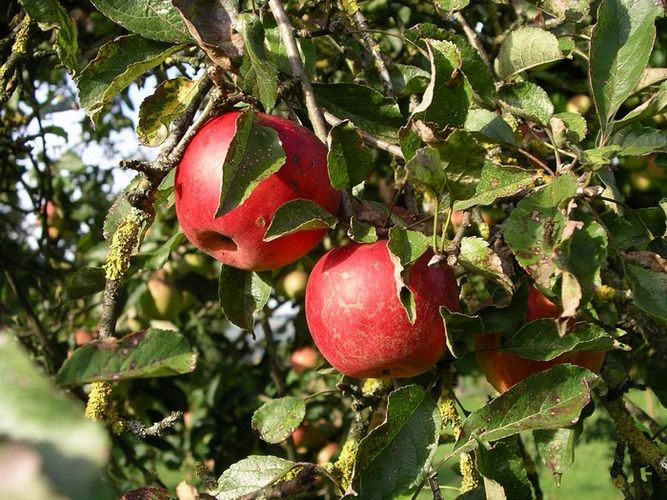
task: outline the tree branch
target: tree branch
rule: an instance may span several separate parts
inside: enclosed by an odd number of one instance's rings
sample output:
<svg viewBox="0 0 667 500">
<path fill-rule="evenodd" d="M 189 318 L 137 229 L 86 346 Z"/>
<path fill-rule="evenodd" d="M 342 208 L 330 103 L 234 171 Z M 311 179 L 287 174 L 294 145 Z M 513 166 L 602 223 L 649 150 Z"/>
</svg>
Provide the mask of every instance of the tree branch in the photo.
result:
<svg viewBox="0 0 667 500">
<path fill-rule="evenodd" d="M 405 159 L 400 146 L 390 143 L 374 136 L 360 129 L 359 130 L 362 138 L 367 144 L 372 145 L 380 149 L 388 152 L 399 158 Z M 325 120 L 332 126 L 336 126 L 344 121 L 325 110 L 323 113 Z"/>
<path fill-rule="evenodd" d="M 394 99 L 395 93 L 389 72 L 379 46 L 371 34 L 367 21 L 360 9 L 359 9 L 357 1 L 343 0 L 342 4 L 348 15 L 355 24 L 359 30 L 359 38 L 362 43 L 371 54 L 374 60 L 375 65 L 386 93 Z"/>
<path fill-rule="evenodd" d="M 460 12 L 456 12 L 453 16 L 456 21 L 460 24 L 469 42 L 477 51 L 480 57 L 493 76 L 494 73 L 492 66 L 484 48 L 479 40 L 475 31 L 470 26 Z"/>
<path fill-rule="evenodd" d="M 279 28 L 280 36 L 286 50 L 293 74 L 300 80 L 304 96 L 309 118 L 313 126 L 315 133 L 320 140 L 326 144 L 327 140 L 327 132 L 325 123 L 317 103 L 313 89 L 309 81 L 301 60 L 294 35 L 294 30 L 288 18 L 284 8 L 280 0 L 270 0 L 269 5 Z"/>
</svg>

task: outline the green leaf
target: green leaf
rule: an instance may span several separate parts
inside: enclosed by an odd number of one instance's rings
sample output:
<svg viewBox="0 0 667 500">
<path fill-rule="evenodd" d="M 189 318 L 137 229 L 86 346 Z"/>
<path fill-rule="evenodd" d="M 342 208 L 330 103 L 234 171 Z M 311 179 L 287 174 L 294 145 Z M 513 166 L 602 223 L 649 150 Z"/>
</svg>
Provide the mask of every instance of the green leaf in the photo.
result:
<svg viewBox="0 0 667 500">
<path fill-rule="evenodd" d="M 503 337 L 499 350 L 509 352 L 523 358 L 546 361 L 552 360 L 567 352 L 590 352 L 605 351 L 613 349 L 629 349 L 608 334 L 603 328 L 592 323 L 577 323 L 574 329 L 567 332 L 564 336 L 560 335 L 557 320 L 546 318 L 530 322 L 511 335 Z"/>
<path fill-rule="evenodd" d="M 506 221 L 503 233 L 506 241 L 516 257 L 518 262 L 533 278 L 540 285 L 550 289 L 552 284 L 551 280 L 552 276 L 557 269 L 553 257 L 556 246 L 560 240 L 567 219 L 560 207 L 576 194 L 577 185 L 576 178 L 569 173 L 558 177 L 551 183 L 520 201 Z"/>
<path fill-rule="evenodd" d="M 271 292 L 270 273 L 264 272 L 259 273 L 241 270 L 224 264 L 220 270 L 218 291 L 219 303 L 223 312 L 229 321 L 240 328 L 253 332 L 253 314 L 262 309 L 267 302 Z"/>
<path fill-rule="evenodd" d="M 136 131 L 139 141 L 146 146 L 153 147 L 159 146 L 168 138 L 170 123 L 185 111 L 197 93 L 200 80 L 195 81 L 181 76 L 161 83 L 152 95 L 144 99 L 139 110 L 139 120 Z"/>
<path fill-rule="evenodd" d="M 509 305 L 504 307 L 489 306 L 478 311 L 478 315 L 482 320 L 485 332 L 494 332 L 502 334 L 508 333 L 512 334 L 522 327 L 525 323 L 526 306 L 528 299 L 528 286 L 524 281 L 516 290 Z"/>
<path fill-rule="evenodd" d="M 589 215 L 584 213 L 577 213 L 575 217 L 579 220 L 570 220 L 576 228 L 560 245 L 557 252 L 559 256 L 558 264 L 561 269 L 570 273 L 575 277 L 581 289 L 581 305 L 588 303 L 594 295 L 596 289 L 602 284 L 600 274 L 601 267 L 606 263 L 608 242 L 606 229 Z M 581 256 L 587 256 L 583 260 Z"/>
<path fill-rule="evenodd" d="M 427 122 L 436 124 L 439 130 L 447 126 L 460 127 L 464 125 L 472 97 L 472 88 L 461 70 L 462 60 L 460 51 L 453 42 L 433 40 L 426 40 L 431 67 L 431 79 L 420 104 L 415 108 L 411 118 L 423 120 Z"/>
<path fill-rule="evenodd" d="M 247 110 L 242 112 L 237 116 L 235 134 L 230 143 L 222 168 L 222 181 L 220 199 L 215 218 L 219 217 L 229 212 L 244 202 L 260 182 L 279 170 L 285 162 L 286 157 L 278 133 L 271 127 L 260 125 L 254 112 Z"/>
<path fill-rule="evenodd" d="M 350 224 L 347 233 L 349 238 L 358 243 L 375 243 L 378 239 L 377 231 L 375 227 L 360 220 L 353 215 L 350 219 Z"/>
<path fill-rule="evenodd" d="M 470 0 L 434 0 L 434 6 L 438 9 L 445 13 L 449 13 L 455 11 L 461 10 L 470 4 Z"/>
<path fill-rule="evenodd" d="M 532 485 L 528 477 L 521 444 L 517 435 L 496 442 L 489 448 L 483 444 L 477 447 L 476 464 L 480 473 L 486 478 L 490 479 L 502 486 L 506 498 L 510 499 L 514 498 L 529 499 L 535 498 Z"/>
<path fill-rule="evenodd" d="M 585 118 L 577 113 L 567 112 L 562 112 L 552 116 L 550 120 L 549 125 L 553 133 L 556 145 L 560 147 L 568 143 L 576 144 L 580 142 L 585 138 L 587 131 L 587 124 Z"/>
<path fill-rule="evenodd" d="M 412 182 L 416 189 L 429 192 L 438 198 L 445 191 L 446 181 L 444 166 L 439 154 L 438 150 L 429 145 L 416 151 L 414 155 L 406 163 L 404 167 L 407 175 L 406 180 Z"/>
<path fill-rule="evenodd" d="M 533 186 L 535 182 L 535 175 L 531 172 L 515 167 L 498 165 L 492 162 L 487 160 L 481 172 L 481 177 L 479 182 L 476 187 L 474 196 L 466 200 L 456 201 L 453 206 L 454 210 L 465 210 L 476 205 L 483 206 L 487 206 L 493 204 L 496 200 L 513 196 L 527 188 Z"/>
<path fill-rule="evenodd" d="M 149 252 L 142 253 L 132 256 L 132 265 L 138 269 L 136 270 L 157 270 L 162 268 L 168 260 L 171 253 L 179 247 L 185 240 L 185 236 L 180 230 L 165 243 L 156 249 Z"/>
<path fill-rule="evenodd" d="M 244 13 L 239 15 L 235 25 L 236 29 L 243 39 L 244 47 L 243 63 L 240 69 L 240 73 L 242 77 L 243 88 L 251 94 L 259 96 L 259 100 L 267 111 L 272 109 L 275 105 L 278 85 L 278 69 L 268 56 L 264 43 L 265 36 L 263 26 L 258 16 L 250 13 Z"/>
<path fill-rule="evenodd" d="M 628 113 L 622 119 L 614 121 L 613 130 L 615 132 L 630 124 L 638 121 L 642 121 L 665 112 L 667 108 L 667 82 L 663 82 L 658 91 L 653 94 L 644 102 Z"/>
<path fill-rule="evenodd" d="M 480 237 L 464 237 L 461 241 L 459 263 L 468 270 L 478 274 L 498 284 L 508 295 L 512 295 L 514 288 L 512 280 L 504 271 L 500 257 L 490 248 L 490 243 Z"/>
<path fill-rule="evenodd" d="M 177 9 L 172 6 L 171 0 L 91 0 L 95 7 L 110 19 L 128 30 L 149 39 L 163 42 L 178 43 L 185 43 L 192 42 L 190 35 Z"/>
<path fill-rule="evenodd" d="M 591 0 L 569 0 L 565 1 L 555 0 L 530 0 L 529 2 L 544 11 L 559 19 L 564 19 L 566 18 L 573 21 L 578 21 L 588 14 L 589 6 Z"/>
<path fill-rule="evenodd" d="M 280 72 L 292 76 L 293 74 L 290 61 L 285 47 L 280 36 L 280 32 L 278 27 L 264 27 L 264 35 L 269 48 L 268 53 L 274 63 Z M 296 39 L 300 57 L 306 73 L 309 77 L 313 77 L 315 73 L 316 52 L 315 47 L 311 40 L 302 38 Z"/>
<path fill-rule="evenodd" d="M 475 337 L 484 333 L 484 329 L 482 321 L 480 317 L 475 315 L 468 315 L 461 313 L 449 311 L 445 306 L 440 306 L 440 313 L 445 324 L 446 338 L 448 349 L 455 358 L 460 358 L 467 354 L 475 351 L 476 347 L 474 341 Z"/>
<path fill-rule="evenodd" d="M 409 385 L 393 391 L 388 397 L 386 421 L 367 435 L 359 444 L 354 467 L 352 487 L 361 498 L 394 498 L 422 481 L 428 472 L 437 447 L 441 424 L 440 413 L 435 403 L 421 386 Z"/>
<path fill-rule="evenodd" d="M 218 500 L 235 500 L 251 493 L 256 492 L 278 480 L 294 468 L 296 464 L 278 457 L 267 455 L 252 455 L 232 465 L 219 477 L 216 489 L 212 492 Z"/>
<path fill-rule="evenodd" d="M 548 31 L 534 27 L 523 27 L 511 32 L 502 42 L 496 62 L 496 70 L 500 78 L 504 80 L 527 70 L 541 67 L 559 60 L 563 58 L 556 36 Z"/>
<path fill-rule="evenodd" d="M 162 63 L 168 57 L 183 47 L 170 45 L 145 39 L 137 35 L 121 36 L 103 45 L 98 52 L 96 57 L 83 69 L 76 81 L 79 92 L 80 105 L 95 124 L 104 106 L 136 79 L 150 69 Z"/>
<path fill-rule="evenodd" d="M 638 83 L 646 66 L 654 43 L 656 33 L 654 21 L 661 13 L 662 8 L 652 0 L 603 0 L 600 4 L 597 15 L 597 22 L 592 31 L 590 50 L 590 76 L 592 93 L 602 130 L 606 132 L 610 121 Z"/>
<path fill-rule="evenodd" d="M 68 280 L 66 291 L 66 295 L 68 299 L 78 299 L 100 292 L 104 289 L 106 281 L 104 268 L 98 267 L 91 267 L 85 266 L 76 270 Z"/>
<path fill-rule="evenodd" d="M 474 195 L 485 162 L 486 151 L 482 145 L 474 138 L 472 134 L 463 130 L 454 130 L 448 137 L 446 142 L 437 146 L 440 156 L 445 165 L 445 170 L 448 190 L 452 200 L 465 200 Z"/>
<path fill-rule="evenodd" d="M 328 136 L 328 145 L 327 164 L 329 178 L 334 189 L 351 189 L 366 180 L 372 169 L 372 153 L 364 143 L 358 129 L 348 121 L 344 121 L 330 129 Z"/>
<path fill-rule="evenodd" d="M 197 356 L 192 350 L 186 338 L 177 332 L 151 329 L 146 331 L 131 333 L 119 339 L 113 338 L 92 341 L 74 351 L 65 362 L 55 378 L 60 385 L 78 385 L 98 381 L 110 381 L 171 376 L 192 372 L 196 367 Z"/>
<path fill-rule="evenodd" d="M 0 333 L 0 393 L 2 397 L 2 410 L 0 414 L 0 435 L 4 444 L 0 444 L 0 456 L 4 446 L 19 445 L 30 454 L 29 469 L 36 468 L 34 472 L 19 468 L 16 477 L 5 476 L 3 486 L 24 482 L 20 476 L 26 476 L 31 484 L 24 484 L 30 489 L 20 491 L 28 498 L 46 498 L 42 496 L 29 497 L 36 480 L 56 490 L 51 498 L 71 498 L 77 500 L 92 498 L 111 498 L 102 486 L 102 480 L 110 448 L 108 436 L 103 426 L 84 417 L 84 410 L 79 401 L 72 399 L 56 388 L 23 350 L 15 339 L 7 333 Z M 20 460 L 18 449 L 14 447 L 14 456 L 9 458 L 10 465 L 13 459 Z M 76 471 L 76 480 L 72 480 L 72 471 Z M 6 458 L 2 457 L 3 464 L 7 464 Z"/>
<path fill-rule="evenodd" d="M 262 439 L 269 443 L 276 444 L 285 440 L 301 423 L 305 416 L 306 406 L 303 400 L 297 397 L 288 396 L 268 401 L 255 411 L 252 418 L 252 427 L 259 432 Z"/>
<path fill-rule="evenodd" d="M 615 154 L 619 156 L 645 156 L 649 154 L 661 152 L 667 152 L 667 136 L 663 131 L 637 124 L 632 124 L 620 130 L 611 137 L 610 144 L 612 147 L 616 146 Z"/>
<path fill-rule="evenodd" d="M 633 294 L 633 302 L 638 308 L 652 316 L 659 318 L 663 320 L 667 320 L 667 303 L 664 298 L 667 297 L 667 273 L 663 273 L 654 271 L 632 264 L 626 262 L 625 269 L 625 273 L 628 280 Z"/>
<path fill-rule="evenodd" d="M 534 441 L 539 455 L 544 463 L 551 471 L 557 484 L 560 485 L 560 477 L 574 464 L 574 453 L 576 441 L 581 432 L 581 427 L 579 423 L 578 425 L 559 429 L 547 430 L 537 430 L 533 432 Z"/>
<path fill-rule="evenodd" d="M 591 400 L 592 389 L 601 383 L 601 379 L 590 371 L 576 365 L 562 364 L 532 375 L 471 414 L 465 420 L 460 434 L 450 455 L 473 450 L 477 444 L 475 439 L 485 442 L 491 442 L 508 437 L 527 430 L 560 428 L 577 422 L 581 411 Z"/>
<path fill-rule="evenodd" d="M 316 203 L 310 200 L 304 199 L 296 199 L 286 202 L 277 209 L 265 234 L 263 240 L 269 242 L 286 235 L 293 234 L 302 231 L 327 228 L 331 229 L 338 223 L 338 219 Z"/>
<path fill-rule="evenodd" d="M 239 60 L 243 54 L 243 42 L 239 33 L 235 32 L 235 22 L 238 12 L 238 3 L 234 0 L 171 0 L 172 5 L 180 12 L 186 27 L 193 38 L 215 64 L 226 70 L 231 70 L 232 66 L 236 67 L 240 64 Z"/>
<path fill-rule="evenodd" d="M 416 318 L 416 308 L 413 296 L 406 284 L 407 276 L 410 264 L 412 264 L 428 250 L 430 243 L 430 239 L 422 233 L 417 231 L 408 230 L 395 226 L 390 229 L 387 247 L 389 252 L 389 256 L 394 266 L 394 277 L 396 285 L 397 295 L 403 306 L 410 321 L 414 322 Z"/>
<path fill-rule="evenodd" d="M 350 83 L 337 83 L 335 84 L 313 84 L 314 91 L 319 105 L 340 119 L 349 120 L 360 129 L 390 142 L 396 142 L 398 129 L 403 126 L 405 122 L 395 101 L 386 97 L 380 92 L 369 87 Z"/>
<path fill-rule="evenodd" d="M 55 49 L 62 63 L 69 69 L 76 73 L 79 66 L 77 55 L 78 49 L 77 29 L 75 24 L 67 12 L 61 5 L 58 0 L 20 0 L 26 12 L 33 20 L 37 21 L 39 28 L 44 31 L 55 29 L 57 32 L 55 40 Z"/>
<path fill-rule="evenodd" d="M 508 110 L 512 113 L 527 120 L 533 121 L 545 126 L 549 121 L 554 111 L 554 107 L 545 90 L 531 82 L 524 81 L 505 85 L 498 90 L 498 97 Z"/>
<path fill-rule="evenodd" d="M 464 127 L 468 131 L 478 133 L 486 139 L 501 144 L 507 144 L 512 146 L 516 146 L 516 140 L 513 132 L 510 126 L 497 114 L 484 109 L 473 109 L 469 111 Z"/>
<path fill-rule="evenodd" d="M 475 93 L 489 106 L 494 106 L 495 87 L 493 77 L 489 69 L 480 56 L 477 50 L 467 41 L 465 37 L 452 33 L 433 24 L 427 23 L 422 23 L 408 29 L 405 33 L 406 38 L 414 42 L 429 39 L 448 41 L 454 43 L 461 53 L 462 63 L 461 69 L 468 79 Z"/>
</svg>

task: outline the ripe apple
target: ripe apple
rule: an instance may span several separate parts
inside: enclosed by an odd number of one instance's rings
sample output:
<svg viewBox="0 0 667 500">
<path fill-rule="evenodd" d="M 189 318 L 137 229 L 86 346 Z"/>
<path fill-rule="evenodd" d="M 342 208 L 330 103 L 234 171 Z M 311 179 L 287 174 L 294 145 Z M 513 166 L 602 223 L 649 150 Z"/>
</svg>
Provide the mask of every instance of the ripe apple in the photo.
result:
<svg viewBox="0 0 667 500">
<path fill-rule="evenodd" d="M 303 231 L 268 242 L 262 240 L 277 209 L 287 201 L 302 198 L 316 202 L 332 214 L 337 212 L 341 195 L 328 182 L 326 148 L 309 130 L 281 117 L 257 113 L 258 124 L 274 129 L 280 138 L 287 160 L 280 170 L 258 184 L 245 202 L 222 216 L 215 218 L 220 195 L 223 163 L 236 129 L 236 119 L 240 113 L 235 111 L 223 114 L 207 122 L 190 142 L 176 171 L 175 184 L 175 202 L 177 217 L 184 233 L 195 246 L 223 263 L 245 270 L 266 270 L 278 268 L 294 261 L 306 254 L 326 233 L 325 229 Z"/>
<path fill-rule="evenodd" d="M 290 362 L 293 369 L 299 375 L 308 370 L 315 369 L 320 363 L 320 357 L 317 351 L 312 346 L 304 346 L 294 351 L 290 357 Z"/>
<path fill-rule="evenodd" d="M 414 296 L 416 307 L 416 320 L 411 324 L 398 297 L 394 275 L 394 267 L 390 258 L 386 240 L 370 244 L 352 244 L 332 250 L 319 260 L 312 271 L 307 286 L 305 303 L 306 317 L 311 334 L 320 352 L 338 371 L 351 377 L 368 378 L 411 377 L 426 371 L 441 358 L 446 348 L 446 334 L 443 321 L 438 308 L 443 304 L 451 310 L 458 310 L 458 286 L 452 270 L 445 266 L 427 267 L 432 254 L 428 252 L 415 262 L 406 281 Z"/>
<path fill-rule="evenodd" d="M 317 454 L 316 463 L 321 466 L 322 466 L 330 462 L 335 454 L 339 451 L 340 447 L 337 442 L 330 442 L 323 447 Z"/>
<path fill-rule="evenodd" d="M 500 344 L 501 335 L 497 333 L 488 333 L 475 338 L 477 362 L 489 382 L 501 393 L 505 391 L 534 373 L 540 372 L 559 364 L 570 363 L 584 367 L 594 372 L 599 372 L 605 357 L 605 352 L 578 352 L 566 353 L 549 361 L 541 361 L 528 359 L 509 353 L 496 350 Z M 525 321 L 529 322 L 542 318 L 557 318 L 561 315 L 562 309 L 533 287 L 529 288 L 525 317 Z M 575 325 L 572 320 L 569 324 L 569 329 Z"/>
<path fill-rule="evenodd" d="M 304 453 L 308 450 L 320 448 L 322 446 L 327 442 L 327 434 L 316 424 L 304 423 L 297 427 L 291 435 L 296 449 L 300 453 Z"/>
</svg>

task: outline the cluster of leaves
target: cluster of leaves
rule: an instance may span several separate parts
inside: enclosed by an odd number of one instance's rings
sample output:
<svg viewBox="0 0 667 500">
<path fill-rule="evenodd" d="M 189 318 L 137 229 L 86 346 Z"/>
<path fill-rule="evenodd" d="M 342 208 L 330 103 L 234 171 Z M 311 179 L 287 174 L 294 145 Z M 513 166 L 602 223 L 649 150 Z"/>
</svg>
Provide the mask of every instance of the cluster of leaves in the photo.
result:
<svg viewBox="0 0 667 500">
<path fill-rule="evenodd" d="M 86 117 L 82 124 L 84 143 L 99 142 L 116 160 L 121 156 L 111 134 L 131 125 L 129 90 L 154 75 L 159 85 L 139 106 L 135 137 L 145 146 L 158 147 L 168 140 L 172 123 L 186 111 L 208 80 L 242 110 L 225 164 L 218 216 L 240 205 L 258 183 L 280 167 L 285 156 L 274 132 L 254 121 L 254 110 L 288 115 L 308 126 L 311 118 L 269 6 L 250 2 L 94 1 L 22 0 L 8 3 L 2 24 L 0 50 L 8 62 L 1 67 L 0 222 L 11 230 L 0 236 L 4 333 L 0 334 L 0 390 L 14 410 L 0 419 L 0 464 L 9 453 L 21 453 L 23 467 L 47 446 L 45 469 L 35 468 L 34 496 L 60 493 L 85 499 L 93 487 L 109 496 L 137 488 L 135 495 L 161 494 L 185 479 L 223 500 L 268 491 L 277 494 L 382 497 L 417 496 L 428 480 L 436 493 L 438 468 L 464 453 L 472 453 L 481 482 L 472 493 L 492 498 L 532 498 L 541 495 L 523 440 L 529 431 L 541 458 L 559 479 L 573 461 L 574 446 L 593 405 L 594 389 L 618 397 L 633 387 L 652 391 L 664 405 L 667 307 L 665 200 L 667 136 L 663 130 L 667 75 L 662 6 L 650 0 L 616 0 L 506 4 L 444 1 L 284 2 L 296 31 L 300 56 L 318 104 L 335 123 L 328 133 L 328 180 L 335 188 L 348 191 L 353 213 L 330 214 L 302 199 L 281 206 L 267 229 L 265 241 L 306 229 L 331 228 L 324 246 L 288 269 L 267 273 L 250 273 L 213 263 L 188 247 L 173 214 L 173 174 L 162 179 L 152 202 L 156 220 L 142 229 L 141 242 L 131 260 L 118 301 L 118 339 L 93 340 L 102 309 L 104 247 L 133 208 L 129 196 L 152 182 L 142 173 L 113 201 L 111 172 L 82 162 L 80 148 L 50 150 L 54 137 L 69 135 L 54 119 L 75 102 L 70 74 Z M 462 313 L 442 310 L 451 354 L 436 369 L 390 392 L 383 386 L 375 393 L 328 370 L 288 371 L 286 360 L 293 348 L 310 343 L 301 308 L 273 290 L 289 269 L 309 269 L 317 254 L 348 239 L 366 244 L 386 237 L 396 270 L 397 292 L 412 320 L 415 308 L 403 278 L 412 263 L 429 249 L 456 268 L 462 291 Z M 474 335 L 504 333 L 500 349 L 533 360 L 551 360 L 564 353 L 611 349 L 601 377 L 577 366 L 561 365 L 535 375 L 468 414 L 454 430 L 438 399 L 451 364 L 463 370 L 475 347 Z M 154 423 L 175 410 L 184 412 L 184 419 L 163 435 L 140 441 L 131 433 L 109 439 L 49 385 L 7 337 L 14 332 L 54 381 L 81 398 L 88 382 L 114 382 L 113 398 L 123 419 Z M 563 307 L 562 318 L 524 323 L 526 285 L 529 281 Z M 660 496 L 665 472 L 639 458 L 630 441 L 634 490 Z M 315 454 L 328 442 L 341 442 L 352 426 L 339 462 L 315 465 Z M 622 448 L 611 471 L 628 496 Z M 80 481 L 68 481 L 65 457 L 85 464 Z M 298 428 L 316 430 L 317 438 L 300 447 L 291 434 Z M 70 432 L 53 433 L 50 414 L 56 412 Z M 98 483 L 108 450 L 112 453 L 103 488 Z M 198 462 L 219 475 L 194 477 Z M 48 202 L 60 210 L 59 219 L 49 215 Z M 43 58 L 63 66 L 47 70 Z M 572 317 L 578 327 L 562 335 Z M 471 227 L 456 221 L 463 211 Z"/>
</svg>

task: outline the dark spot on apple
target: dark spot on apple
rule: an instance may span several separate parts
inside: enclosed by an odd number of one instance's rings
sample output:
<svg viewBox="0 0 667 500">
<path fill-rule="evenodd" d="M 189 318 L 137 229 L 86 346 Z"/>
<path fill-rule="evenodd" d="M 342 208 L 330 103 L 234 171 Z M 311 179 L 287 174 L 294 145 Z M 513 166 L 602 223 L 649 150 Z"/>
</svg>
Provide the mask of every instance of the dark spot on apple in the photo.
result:
<svg viewBox="0 0 667 500">
<path fill-rule="evenodd" d="M 296 154 L 293 154 L 292 156 L 292 160 L 294 163 L 298 163 L 300 161 L 300 157 Z"/>
<path fill-rule="evenodd" d="M 266 225 L 266 219 L 262 216 L 261 216 L 256 219 L 256 222 L 255 222 L 258 227 L 265 227 Z"/>
<path fill-rule="evenodd" d="M 389 376 L 390 374 L 390 370 L 388 369 L 383 369 L 382 371 L 382 375 L 385 376 Z"/>
<path fill-rule="evenodd" d="M 206 248 L 212 251 L 218 251 L 223 250 L 232 252 L 237 250 L 237 245 L 232 238 L 214 231 L 207 231 L 202 233 L 201 233 L 199 237 L 202 247 Z"/>
</svg>

